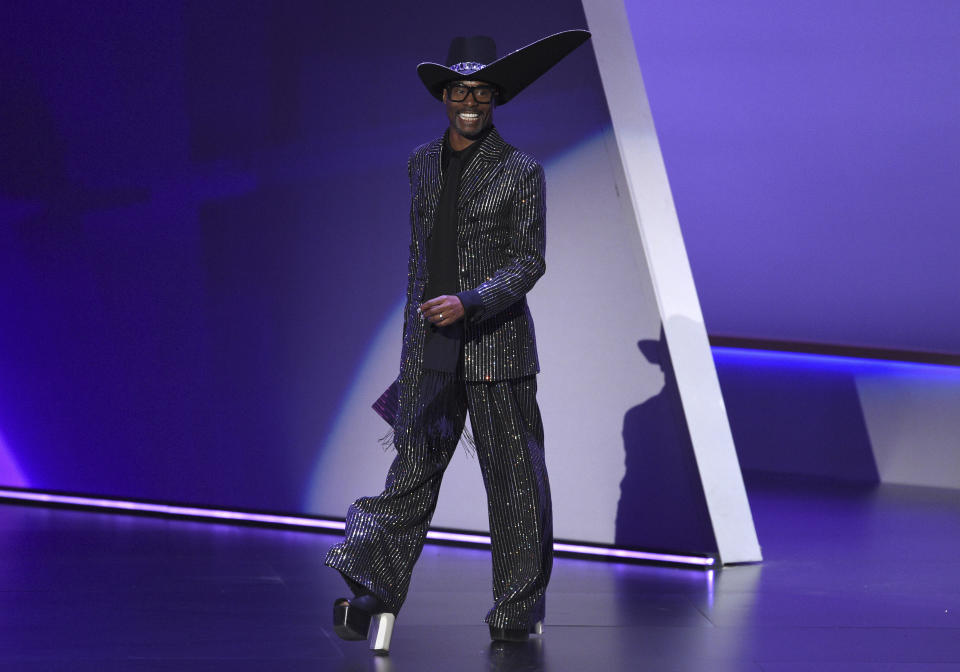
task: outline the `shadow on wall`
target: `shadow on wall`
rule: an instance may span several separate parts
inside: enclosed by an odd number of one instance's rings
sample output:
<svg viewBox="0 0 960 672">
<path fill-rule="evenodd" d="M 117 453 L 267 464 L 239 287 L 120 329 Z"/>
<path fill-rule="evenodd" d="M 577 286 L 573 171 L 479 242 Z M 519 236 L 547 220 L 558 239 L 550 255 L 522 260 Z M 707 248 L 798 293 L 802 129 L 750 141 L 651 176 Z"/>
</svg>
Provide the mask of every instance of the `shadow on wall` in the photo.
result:
<svg viewBox="0 0 960 672">
<path fill-rule="evenodd" d="M 848 367 L 827 363 L 817 358 L 784 358 L 771 354 L 714 347 L 714 359 L 742 472 L 755 475 L 776 474 L 790 478 L 823 479 L 870 485 L 880 480 L 853 372 Z M 621 484 L 615 535 L 617 545 L 668 550 L 716 552 L 716 545 L 663 331 L 659 341 L 642 340 L 637 345 L 645 359 L 663 368 L 665 381 L 662 391 L 625 413 L 623 428 L 626 472 Z"/>
<path fill-rule="evenodd" d="M 638 342 L 639 351 L 649 362 L 660 366 L 664 373 L 664 387 L 659 393 L 627 411 L 624 418 L 623 437 L 625 456 L 625 474 L 621 482 L 615 529 L 615 544 L 619 546 L 676 551 L 714 553 L 717 548 L 676 385 L 664 335 L 661 329 L 660 341 L 642 340 Z"/>
</svg>

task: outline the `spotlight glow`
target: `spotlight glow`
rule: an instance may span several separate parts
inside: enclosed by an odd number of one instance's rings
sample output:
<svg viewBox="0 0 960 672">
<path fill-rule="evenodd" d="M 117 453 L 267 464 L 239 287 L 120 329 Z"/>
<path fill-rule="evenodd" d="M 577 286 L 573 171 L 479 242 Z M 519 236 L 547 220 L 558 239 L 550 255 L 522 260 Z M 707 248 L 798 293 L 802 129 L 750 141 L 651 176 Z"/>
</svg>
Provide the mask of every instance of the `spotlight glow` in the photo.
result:
<svg viewBox="0 0 960 672">
<path fill-rule="evenodd" d="M 12 450 L 7 445 L 1 431 L 0 433 L 0 483 L 13 487 L 27 487 L 29 484 L 26 480 L 19 467 Z"/>
</svg>

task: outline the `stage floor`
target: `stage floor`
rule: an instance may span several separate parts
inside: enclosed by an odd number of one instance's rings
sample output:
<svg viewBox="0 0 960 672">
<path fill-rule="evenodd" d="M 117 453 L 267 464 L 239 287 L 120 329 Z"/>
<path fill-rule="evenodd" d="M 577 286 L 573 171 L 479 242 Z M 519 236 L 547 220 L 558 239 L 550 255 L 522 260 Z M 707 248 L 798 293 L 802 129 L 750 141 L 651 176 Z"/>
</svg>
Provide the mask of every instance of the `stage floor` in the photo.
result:
<svg viewBox="0 0 960 672">
<path fill-rule="evenodd" d="M 482 617 L 489 606 L 490 561 L 487 551 L 427 545 L 415 575 L 408 603 L 397 622 L 391 656 L 373 657 L 362 643 L 341 642 L 330 630 L 331 601 L 345 592 L 338 575 L 320 564 L 335 535 L 4 504 L 0 510 L 0 671 L 202 670 L 431 672 L 675 670 L 793 672 L 918 670 L 943 672 L 960 668 L 960 491 L 888 486 L 872 490 L 750 481 L 750 498 L 766 560 L 762 565 L 731 567 L 716 572 L 557 558 L 549 595 L 545 636 L 521 645 L 491 645 Z"/>
</svg>

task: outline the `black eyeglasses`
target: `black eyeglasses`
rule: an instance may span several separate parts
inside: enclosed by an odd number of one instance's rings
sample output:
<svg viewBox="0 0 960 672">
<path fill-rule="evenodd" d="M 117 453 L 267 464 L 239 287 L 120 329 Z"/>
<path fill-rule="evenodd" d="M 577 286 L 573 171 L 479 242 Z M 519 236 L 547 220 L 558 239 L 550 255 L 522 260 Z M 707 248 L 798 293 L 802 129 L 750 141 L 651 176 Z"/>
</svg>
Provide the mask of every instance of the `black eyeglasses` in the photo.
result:
<svg viewBox="0 0 960 672">
<path fill-rule="evenodd" d="M 446 89 L 448 98 L 451 102 L 460 102 L 465 101 L 468 95 L 472 94 L 475 101 L 479 104 L 491 103 L 496 93 L 496 88 L 486 85 L 470 86 L 457 83 L 447 85 Z"/>
</svg>

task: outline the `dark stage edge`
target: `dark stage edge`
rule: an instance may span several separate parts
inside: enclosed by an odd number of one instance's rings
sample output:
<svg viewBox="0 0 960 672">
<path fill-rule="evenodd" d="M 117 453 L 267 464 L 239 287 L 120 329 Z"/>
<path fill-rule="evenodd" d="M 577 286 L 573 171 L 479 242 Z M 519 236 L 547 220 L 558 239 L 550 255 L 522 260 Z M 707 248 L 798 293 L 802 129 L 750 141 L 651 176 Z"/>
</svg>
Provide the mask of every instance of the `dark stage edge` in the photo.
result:
<svg viewBox="0 0 960 672">
<path fill-rule="evenodd" d="M 490 559 L 487 550 L 428 545 L 418 566 L 409 600 L 398 619 L 390 657 L 373 657 L 362 643 L 341 642 L 330 629 L 332 599 L 345 593 L 337 574 L 322 567 L 323 553 L 339 536 L 309 532 L 4 504 L 0 506 L 0 670 L 34 671 L 141 670 L 480 671 L 511 670 L 746 670 L 772 672 L 819 671 L 960 670 L 960 491 L 886 485 L 873 489 L 749 480 L 748 487 L 766 562 L 712 571 L 558 558 L 549 592 L 546 635 L 523 645 L 491 645 L 481 618 L 489 606 Z"/>
</svg>

